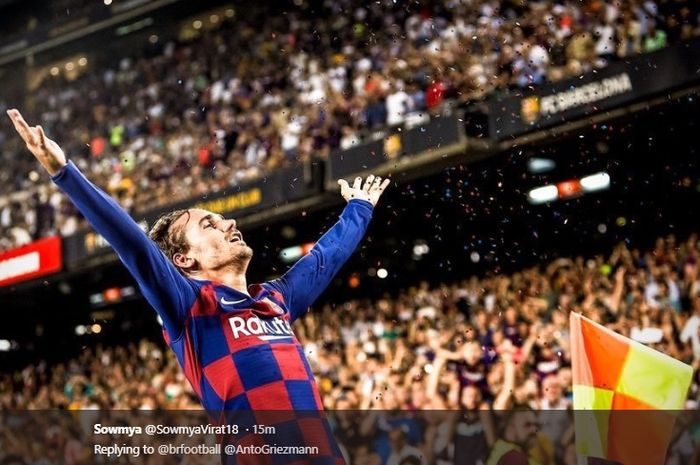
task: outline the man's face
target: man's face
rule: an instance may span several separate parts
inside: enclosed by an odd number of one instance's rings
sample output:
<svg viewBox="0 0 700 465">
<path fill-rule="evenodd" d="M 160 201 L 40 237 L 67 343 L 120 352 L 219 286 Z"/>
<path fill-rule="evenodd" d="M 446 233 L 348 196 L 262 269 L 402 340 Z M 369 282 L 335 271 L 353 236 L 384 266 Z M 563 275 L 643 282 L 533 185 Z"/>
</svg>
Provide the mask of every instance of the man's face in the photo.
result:
<svg viewBox="0 0 700 465">
<path fill-rule="evenodd" d="M 560 384 L 563 388 L 567 388 L 567 389 L 571 386 L 572 382 L 572 374 L 571 369 L 567 368 L 562 368 L 559 372 L 559 378 Z"/>
<path fill-rule="evenodd" d="M 182 254 L 186 258 L 192 259 L 195 263 L 192 268 L 186 267 L 186 269 L 205 271 L 220 269 L 232 264 L 237 264 L 245 270 L 253 254 L 252 249 L 244 242 L 242 234 L 236 227 L 236 222 L 232 219 L 226 219 L 222 216 L 202 209 L 190 209 L 173 223 L 170 228 L 171 232 L 182 231 L 189 248 L 187 252 Z"/>
<path fill-rule="evenodd" d="M 529 448 L 535 441 L 537 434 L 539 425 L 535 413 L 531 411 L 519 411 L 514 413 L 511 422 L 512 432 L 512 436 L 511 440 L 525 449 Z"/>
<path fill-rule="evenodd" d="M 558 402 L 561 398 L 562 391 L 560 381 L 556 375 L 550 375 L 544 379 L 542 388 L 544 397 L 551 402 Z"/>
</svg>

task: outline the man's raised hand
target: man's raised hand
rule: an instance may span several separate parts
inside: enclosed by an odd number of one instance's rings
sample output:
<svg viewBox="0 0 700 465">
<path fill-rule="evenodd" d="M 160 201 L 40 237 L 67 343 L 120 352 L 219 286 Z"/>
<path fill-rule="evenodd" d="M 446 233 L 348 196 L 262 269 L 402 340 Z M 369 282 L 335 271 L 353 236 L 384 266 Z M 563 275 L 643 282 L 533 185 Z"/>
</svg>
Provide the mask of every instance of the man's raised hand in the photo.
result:
<svg viewBox="0 0 700 465">
<path fill-rule="evenodd" d="M 42 127 L 38 126 L 32 127 L 28 125 L 18 110 L 14 109 L 6 111 L 12 121 L 16 130 L 24 141 L 27 147 L 51 176 L 55 175 L 67 163 L 65 155 L 56 142 L 46 137 Z"/>
<path fill-rule="evenodd" d="M 352 199 L 359 199 L 368 201 L 374 206 L 376 205 L 380 197 L 390 182 L 390 179 L 384 179 L 384 182 L 379 176 L 369 175 L 363 183 L 362 178 L 358 176 L 355 180 L 352 188 L 345 179 L 341 179 L 337 181 L 341 188 L 341 194 L 346 201 L 350 201 Z"/>
</svg>

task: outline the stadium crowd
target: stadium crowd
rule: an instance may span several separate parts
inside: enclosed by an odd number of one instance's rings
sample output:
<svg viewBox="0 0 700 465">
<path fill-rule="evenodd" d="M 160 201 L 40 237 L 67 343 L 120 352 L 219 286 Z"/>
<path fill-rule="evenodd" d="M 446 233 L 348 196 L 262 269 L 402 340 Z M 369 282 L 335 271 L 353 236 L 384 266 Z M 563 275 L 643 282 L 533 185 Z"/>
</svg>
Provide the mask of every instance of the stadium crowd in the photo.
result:
<svg viewBox="0 0 700 465">
<path fill-rule="evenodd" d="M 540 443 L 542 463 L 571 463 L 571 438 L 567 434 L 570 417 L 554 415 L 550 412 L 571 409 L 572 393 L 568 322 L 568 312 L 579 312 L 619 332 L 693 365 L 696 374 L 685 407 L 697 409 L 699 396 L 700 340 L 700 243 L 696 234 L 680 242 L 673 236 L 658 239 L 653 250 L 644 252 L 619 244 L 608 257 L 560 259 L 541 267 L 532 267 L 510 275 L 494 275 L 432 288 L 426 284 L 374 301 L 357 300 L 315 309 L 295 323 L 295 330 L 316 375 L 325 408 L 336 410 L 369 410 L 386 412 L 439 410 L 461 411 L 463 415 L 381 430 L 382 413 L 361 428 L 351 427 L 348 419 L 339 415 L 336 424 L 338 439 L 357 457 L 353 463 L 390 463 L 390 454 L 399 444 L 409 445 L 429 464 L 447 463 L 449 452 L 440 448 L 439 435 L 454 437 L 455 421 L 484 424 L 461 439 L 468 442 L 470 451 L 487 451 L 494 441 L 495 425 L 505 410 L 526 406 L 538 412 L 541 431 L 559 446 L 558 453 Z M 15 409 L 66 409 L 187 410 L 200 408 L 172 353 L 160 344 L 144 340 L 121 347 L 87 347 L 79 358 L 52 367 L 42 363 L 0 376 L 0 412 Z M 0 451 L 21 453 L 14 449 L 31 445 L 6 439 L 8 428 L 0 428 Z M 365 445 L 378 436 L 385 440 L 377 458 Z M 62 443 L 70 442 L 70 429 L 55 433 L 64 436 Z M 423 440 L 409 439 L 420 425 Z M 690 455 L 685 444 L 675 452 Z"/>
<path fill-rule="evenodd" d="M 585 73 L 634 54 L 649 52 L 700 35 L 700 10 L 695 3 L 670 0 L 553 1 L 438 0 L 414 4 L 393 1 L 371 2 L 325 0 L 312 10 L 290 5 L 284 13 L 230 14 L 217 29 L 202 32 L 196 40 L 147 47 L 112 63 L 99 63 L 71 82 L 62 75 L 48 75 L 37 89 L 4 104 L 26 108 L 28 120 L 40 123 L 90 178 L 108 191 L 133 213 L 167 203 L 218 190 L 293 163 L 307 163 L 362 142 L 373 129 L 402 124 L 508 92 L 514 92 Z M 75 208 L 38 174 L 32 157 L 18 156 L 25 150 L 5 125 L 0 131 L 0 252 L 50 234 L 70 235 L 84 224 Z"/>
</svg>

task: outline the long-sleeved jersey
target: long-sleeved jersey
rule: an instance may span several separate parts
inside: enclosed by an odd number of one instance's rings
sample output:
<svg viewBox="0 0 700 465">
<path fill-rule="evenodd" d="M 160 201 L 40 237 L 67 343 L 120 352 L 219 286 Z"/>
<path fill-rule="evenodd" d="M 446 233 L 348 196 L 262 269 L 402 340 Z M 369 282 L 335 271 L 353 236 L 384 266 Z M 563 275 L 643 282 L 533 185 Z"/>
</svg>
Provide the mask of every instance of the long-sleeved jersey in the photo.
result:
<svg viewBox="0 0 700 465">
<path fill-rule="evenodd" d="M 185 278 L 118 204 L 84 177 L 72 162 L 51 178 L 69 197 L 98 233 L 108 241 L 137 282 L 144 296 L 162 319 L 165 338 L 175 354 L 187 378 L 207 411 L 218 412 L 225 410 L 277 410 L 313 411 L 322 410 L 320 395 L 307 359 L 290 326 L 321 293 L 357 247 L 365 232 L 372 213 L 371 203 L 361 200 L 351 200 L 342 213 L 339 220 L 316 244 L 310 252 L 278 279 L 249 287 L 250 296 L 220 283 Z"/>
</svg>

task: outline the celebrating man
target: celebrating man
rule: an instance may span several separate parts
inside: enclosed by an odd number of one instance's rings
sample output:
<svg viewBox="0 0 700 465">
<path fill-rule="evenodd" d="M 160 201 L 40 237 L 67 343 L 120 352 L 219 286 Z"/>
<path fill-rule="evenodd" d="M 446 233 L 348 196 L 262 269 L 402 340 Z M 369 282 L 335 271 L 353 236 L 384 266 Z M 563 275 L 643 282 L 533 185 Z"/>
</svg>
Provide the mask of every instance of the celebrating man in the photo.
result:
<svg viewBox="0 0 700 465">
<path fill-rule="evenodd" d="M 211 412 L 230 410 L 323 410 L 320 395 L 308 362 L 290 325 L 308 309 L 355 250 L 365 233 L 373 208 L 390 182 L 371 175 L 363 182 L 358 177 L 351 188 L 345 180 L 340 180 L 341 194 L 348 203 L 337 222 L 316 244 L 311 251 L 280 278 L 266 283 L 249 285 L 245 275 L 254 251 L 246 243 L 234 220 L 202 209 L 177 210 L 162 216 L 149 233 L 151 241 L 117 203 L 85 178 L 72 162 L 68 161 L 58 144 L 47 137 L 41 126 L 30 127 L 17 110 L 9 110 L 8 115 L 30 151 L 96 230 L 108 241 L 137 282 L 145 297 L 162 319 L 164 335 L 205 409 Z"/>
</svg>

